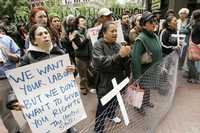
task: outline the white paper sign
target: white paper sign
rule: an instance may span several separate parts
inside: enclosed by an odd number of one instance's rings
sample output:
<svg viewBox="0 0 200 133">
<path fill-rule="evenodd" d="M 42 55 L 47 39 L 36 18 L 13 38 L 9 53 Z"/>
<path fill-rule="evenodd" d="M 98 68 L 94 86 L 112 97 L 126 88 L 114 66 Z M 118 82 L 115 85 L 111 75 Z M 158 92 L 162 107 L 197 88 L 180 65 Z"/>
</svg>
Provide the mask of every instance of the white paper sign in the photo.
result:
<svg viewBox="0 0 200 133">
<path fill-rule="evenodd" d="M 92 44 L 95 45 L 93 44 L 97 41 L 98 35 L 101 29 L 102 25 L 101 25 L 88 29 L 88 32 L 91 39 Z M 122 29 L 121 22 L 120 20 L 116 20 L 118 21 L 114 21 L 117 26 L 117 41 L 116 42 L 120 44 L 123 42 L 125 42 Z"/>
<path fill-rule="evenodd" d="M 98 35 L 101 29 L 102 25 L 101 25 L 88 29 L 88 33 L 90 37 L 92 44 L 93 46 L 96 41 L 97 41 Z"/>
<path fill-rule="evenodd" d="M 6 74 L 12 87 L 13 88 L 18 99 L 20 104 L 24 106 L 23 111 L 24 115 L 30 126 L 33 133 L 61 133 L 65 131 L 80 121 L 87 117 L 81 100 L 77 85 L 72 72 L 66 72 L 65 67 L 70 65 L 69 58 L 68 54 L 60 56 L 29 65 L 17 68 L 12 70 L 6 71 Z"/>
<path fill-rule="evenodd" d="M 120 43 L 125 42 L 123 33 L 122 29 L 121 22 L 122 21 L 119 20 L 115 21 L 115 22 L 117 26 L 117 43 L 122 44 Z"/>
</svg>

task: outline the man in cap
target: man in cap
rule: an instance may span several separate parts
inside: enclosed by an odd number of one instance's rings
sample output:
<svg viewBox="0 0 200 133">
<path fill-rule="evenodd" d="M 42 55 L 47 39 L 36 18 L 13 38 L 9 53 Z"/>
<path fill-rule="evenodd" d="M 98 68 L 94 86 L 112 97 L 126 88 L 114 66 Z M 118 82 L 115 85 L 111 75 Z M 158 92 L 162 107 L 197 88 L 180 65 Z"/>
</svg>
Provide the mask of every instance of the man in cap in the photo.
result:
<svg viewBox="0 0 200 133">
<path fill-rule="evenodd" d="M 121 24 L 124 37 L 125 40 L 128 44 L 129 42 L 129 35 L 128 37 L 130 29 L 129 20 L 129 14 L 126 12 L 124 12 L 121 17 Z"/>
<path fill-rule="evenodd" d="M 97 26 L 101 24 L 103 24 L 108 21 L 112 21 L 112 14 L 114 13 L 107 8 L 101 8 L 98 13 L 98 19 L 96 24 L 94 25 Z"/>
</svg>

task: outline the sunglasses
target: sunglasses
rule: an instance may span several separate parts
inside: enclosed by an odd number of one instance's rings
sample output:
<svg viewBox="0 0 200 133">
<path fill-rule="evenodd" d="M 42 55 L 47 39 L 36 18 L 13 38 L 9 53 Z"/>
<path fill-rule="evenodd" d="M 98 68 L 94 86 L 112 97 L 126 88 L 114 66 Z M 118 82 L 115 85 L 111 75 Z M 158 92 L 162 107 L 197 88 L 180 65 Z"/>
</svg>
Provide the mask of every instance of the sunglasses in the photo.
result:
<svg viewBox="0 0 200 133">
<path fill-rule="evenodd" d="M 153 19 L 152 19 L 148 21 L 150 24 L 157 24 L 158 23 L 157 20 Z"/>
</svg>

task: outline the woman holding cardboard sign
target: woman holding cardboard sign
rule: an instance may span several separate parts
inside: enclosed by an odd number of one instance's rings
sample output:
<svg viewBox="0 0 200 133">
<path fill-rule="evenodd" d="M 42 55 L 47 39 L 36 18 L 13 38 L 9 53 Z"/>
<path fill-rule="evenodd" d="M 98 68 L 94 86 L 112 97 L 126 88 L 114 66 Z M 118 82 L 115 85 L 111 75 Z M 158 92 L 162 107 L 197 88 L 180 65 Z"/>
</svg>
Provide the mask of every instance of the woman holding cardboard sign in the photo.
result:
<svg viewBox="0 0 200 133">
<path fill-rule="evenodd" d="M 62 54 L 59 52 L 53 51 L 53 55 L 52 52 L 53 46 L 50 35 L 49 31 L 44 27 L 41 25 L 36 24 L 31 27 L 29 34 L 29 38 L 31 42 L 28 49 L 26 54 L 23 57 L 20 62 L 21 67 L 22 66 L 27 65 L 32 63 L 41 61 Z M 70 71 L 73 72 L 75 71 L 75 67 L 73 66 L 67 66 L 66 69 L 66 71 Z M 76 131 L 72 128 L 71 128 L 67 130 L 67 133 L 75 133 Z"/>
</svg>

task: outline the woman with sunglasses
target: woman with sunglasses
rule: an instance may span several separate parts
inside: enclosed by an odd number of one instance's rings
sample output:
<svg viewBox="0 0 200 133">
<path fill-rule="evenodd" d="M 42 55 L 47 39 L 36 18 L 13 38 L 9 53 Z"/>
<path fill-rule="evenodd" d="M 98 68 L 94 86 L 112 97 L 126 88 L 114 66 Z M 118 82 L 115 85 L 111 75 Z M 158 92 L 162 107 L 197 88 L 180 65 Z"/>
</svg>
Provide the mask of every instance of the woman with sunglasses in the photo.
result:
<svg viewBox="0 0 200 133">
<path fill-rule="evenodd" d="M 156 26 L 157 22 L 156 24 L 155 16 L 150 12 L 147 11 L 143 13 L 141 18 L 140 20 L 140 24 L 142 28 L 142 31 L 136 39 L 134 45 L 134 47 L 131 58 L 131 64 L 133 80 L 136 80 L 140 78 L 142 74 L 154 64 L 159 61 L 162 57 L 161 47 L 160 42 L 158 36 L 154 33 Z M 144 102 L 146 106 L 153 107 L 153 105 L 154 104 L 150 103 L 150 90 L 149 88 L 145 88 L 145 95 L 144 93 L 145 100 L 143 100 L 142 106 L 140 109 L 136 108 L 136 110 L 140 113 L 144 115 L 145 114 L 144 107 Z M 143 54 L 146 52 L 151 53 L 151 61 L 147 63 L 143 63 L 141 59 Z"/>
</svg>

